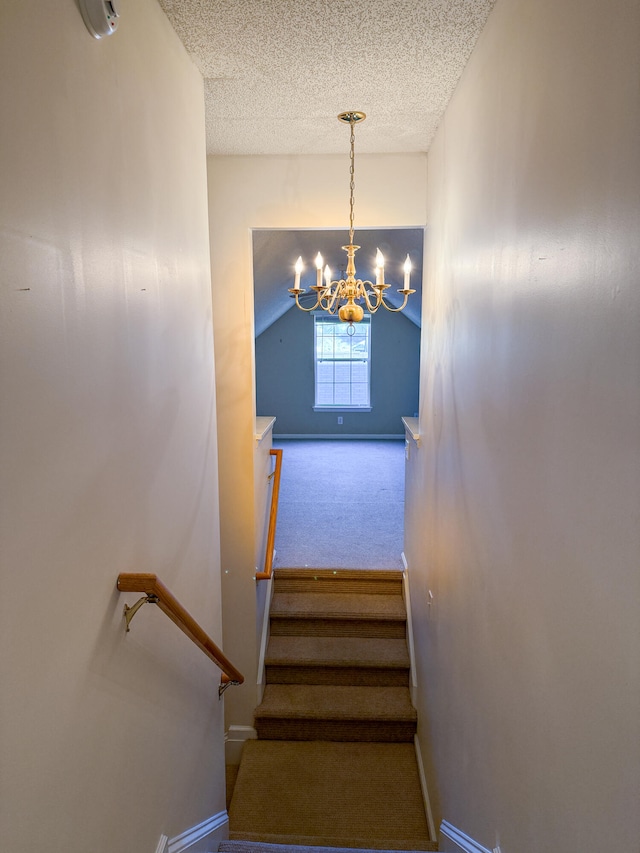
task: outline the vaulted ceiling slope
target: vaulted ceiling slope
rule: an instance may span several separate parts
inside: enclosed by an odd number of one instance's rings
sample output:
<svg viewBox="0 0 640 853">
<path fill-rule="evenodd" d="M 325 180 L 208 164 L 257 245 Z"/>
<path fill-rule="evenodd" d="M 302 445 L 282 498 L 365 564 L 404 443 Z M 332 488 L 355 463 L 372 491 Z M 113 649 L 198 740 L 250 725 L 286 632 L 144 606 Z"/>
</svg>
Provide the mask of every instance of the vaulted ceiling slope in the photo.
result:
<svg viewBox="0 0 640 853">
<path fill-rule="evenodd" d="M 367 120 L 358 131 L 358 151 L 365 153 L 399 153 L 427 151 L 440 120 L 495 0 L 264 0 L 158 0 L 205 80 L 207 151 L 213 155 L 244 155 L 344 153 L 345 135 L 336 131 L 335 115 L 353 108 L 367 113 Z"/>
<path fill-rule="evenodd" d="M 318 250 L 333 272 L 334 278 L 344 277 L 346 266 L 346 254 L 341 247 L 347 240 L 347 230 L 264 230 L 253 231 L 254 312 L 256 338 L 288 310 L 295 307 L 295 302 L 287 290 L 293 286 L 293 264 L 299 254 L 307 260 L 300 284 L 306 290 L 300 301 L 306 309 L 314 306 L 316 293 L 309 287 L 315 283 L 316 270 L 313 262 Z M 395 229 L 361 229 L 356 234 L 356 242 L 360 247 L 356 256 L 358 278 L 375 280 L 375 255 L 378 247 L 385 256 L 385 280 L 391 285 L 385 294 L 385 299 L 397 308 L 402 300 L 397 289 L 403 286 L 402 266 L 408 253 L 412 264 L 411 287 L 417 291 L 410 296 L 403 314 L 419 327 L 421 323 L 422 272 L 424 232 L 422 228 L 399 228 Z"/>
</svg>

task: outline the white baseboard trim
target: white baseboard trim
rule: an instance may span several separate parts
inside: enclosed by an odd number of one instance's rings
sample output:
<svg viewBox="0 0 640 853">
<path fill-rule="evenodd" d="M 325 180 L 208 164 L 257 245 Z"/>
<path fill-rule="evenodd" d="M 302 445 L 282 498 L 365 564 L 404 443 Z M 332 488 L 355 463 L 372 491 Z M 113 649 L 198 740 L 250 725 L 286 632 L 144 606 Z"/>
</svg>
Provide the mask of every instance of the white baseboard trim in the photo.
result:
<svg viewBox="0 0 640 853">
<path fill-rule="evenodd" d="M 273 440 L 369 440 L 395 440 L 404 441 L 404 434 L 331 434 L 273 434 Z"/>
<path fill-rule="evenodd" d="M 228 813 L 224 810 L 182 833 L 178 836 L 169 840 L 167 853 L 180 853 L 192 847 L 198 842 L 206 840 L 207 851 L 217 850 L 219 842 L 228 836 Z"/>
<path fill-rule="evenodd" d="M 437 837 L 430 800 L 420 746 L 418 736 L 414 734 L 414 745 L 421 787 L 430 837 L 432 841 L 436 841 Z"/>
<path fill-rule="evenodd" d="M 225 735 L 225 764 L 235 765 L 239 764 L 243 746 L 246 741 L 252 739 L 257 739 L 257 733 L 254 727 L 248 726 L 230 725 Z"/>
<path fill-rule="evenodd" d="M 221 841 L 228 838 L 228 815 L 226 810 L 220 812 L 197 825 L 170 839 L 165 834 L 161 836 L 155 853 L 182 853 L 202 841 L 206 844 L 199 844 L 200 850 L 210 853 L 217 850 Z"/>
<path fill-rule="evenodd" d="M 449 823 L 447 820 L 442 820 L 440 827 L 440 832 L 442 836 L 455 844 L 455 848 L 447 847 L 447 853 L 491 853 L 493 852 L 478 843 L 469 836 Z"/>
</svg>

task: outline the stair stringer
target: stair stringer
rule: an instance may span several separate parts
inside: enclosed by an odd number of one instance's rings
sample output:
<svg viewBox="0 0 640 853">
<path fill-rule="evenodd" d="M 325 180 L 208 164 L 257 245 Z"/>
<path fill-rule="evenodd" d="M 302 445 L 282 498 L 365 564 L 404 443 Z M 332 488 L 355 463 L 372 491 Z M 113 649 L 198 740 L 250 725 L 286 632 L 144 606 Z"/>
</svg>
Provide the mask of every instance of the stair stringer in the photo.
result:
<svg viewBox="0 0 640 853">
<path fill-rule="evenodd" d="M 410 661 L 410 683 L 411 701 L 416 707 L 417 689 L 417 674 L 410 593 L 409 576 L 408 577 L 409 568 L 404 552 L 400 554 L 404 565 L 403 576 L 403 594 L 406 611 L 406 623 L 407 643 Z M 414 735 L 414 743 L 422 792 L 429 830 L 431 839 L 436 840 L 437 835 L 426 778 L 426 776 L 418 734 Z"/>
<path fill-rule="evenodd" d="M 263 621 L 261 633 L 261 640 L 259 654 L 257 682 L 257 701 L 256 706 L 262 702 L 266 681 L 265 662 L 266 651 L 270 636 L 270 620 L 271 604 L 273 597 L 273 588 L 274 576 L 272 572 L 271 577 L 266 581 L 267 585 L 266 600 L 263 615 Z"/>
</svg>

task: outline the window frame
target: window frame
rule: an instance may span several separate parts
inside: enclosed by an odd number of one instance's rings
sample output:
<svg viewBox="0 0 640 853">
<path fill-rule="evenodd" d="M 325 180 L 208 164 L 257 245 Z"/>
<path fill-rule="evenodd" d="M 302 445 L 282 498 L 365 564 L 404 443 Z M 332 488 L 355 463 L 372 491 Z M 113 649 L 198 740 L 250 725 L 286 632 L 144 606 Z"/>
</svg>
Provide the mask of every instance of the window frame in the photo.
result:
<svg viewBox="0 0 640 853">
<path fill-rule="evenodd" d="M 318 325 L 348 326 L 335 315 L 328 315 L 323 311 L 314 311 L 313 359 L 314 365 L 314 401 L 313 410 L 317 412 L 337 411 L 352 412 L 372 412 L 371 397 L 371 315 L 367 312 L 360 323 L 354 324 L 356 328 L 366 326 L 367 330 L 367 354 L 365 359 L 347 358 L 330 358 L 326 359 L 318 358 L 317 350 L 318 346 L 318 339 L 317 335 Z M 318 403 L 318 365 L 324 361 L 354 363 L 366 362 L 366 382 L 368 403 L 361 405 L 350 403 Z M 349 386 L 351 392 L 353 381 L 352 375 L 350 375 Z M 332 384 L 334 391 L 333 396 L 335 400 L 335 375 Z"/>
</svg>

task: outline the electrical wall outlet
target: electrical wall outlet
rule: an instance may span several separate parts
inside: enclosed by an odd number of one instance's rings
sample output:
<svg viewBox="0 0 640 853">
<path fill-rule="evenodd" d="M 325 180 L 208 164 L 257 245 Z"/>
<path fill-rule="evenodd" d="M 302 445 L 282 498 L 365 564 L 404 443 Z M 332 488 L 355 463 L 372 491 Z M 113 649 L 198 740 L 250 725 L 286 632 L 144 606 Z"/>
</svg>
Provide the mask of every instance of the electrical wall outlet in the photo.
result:
<svg viewBox="0 0 640 853">
<path fill-rule="evenodd" d="M 342 416 L 338 416 L 337 421 L 338 425 L 343 425 L 343 418 Z"/>
</svg>

